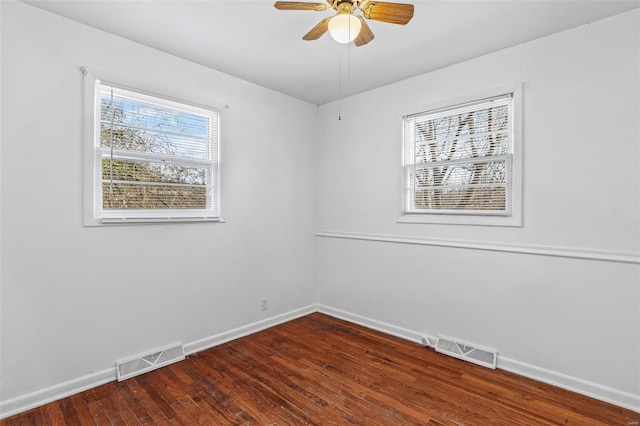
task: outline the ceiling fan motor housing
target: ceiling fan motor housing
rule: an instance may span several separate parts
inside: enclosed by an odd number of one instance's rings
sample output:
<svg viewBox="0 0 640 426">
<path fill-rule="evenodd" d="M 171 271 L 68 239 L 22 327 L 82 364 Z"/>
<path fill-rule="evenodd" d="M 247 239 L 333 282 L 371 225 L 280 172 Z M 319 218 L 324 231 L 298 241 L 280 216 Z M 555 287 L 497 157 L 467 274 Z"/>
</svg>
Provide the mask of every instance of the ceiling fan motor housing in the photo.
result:
<svg viewBox="0 0 640 426">
<path fill-rule="evenodd" d="M 355 9 L 355 5 L 353 2 L 349 1 L 341 1 L 337 6 L 337 10 L 338 14 L 351 14 Z"/>
<path fill-rule="evenodd" d="M 350 5 L 352 11 L 356 9 L 361 1 L 359 0 L 334 0 L 332 6 L 335 9 L 339 11 L 341 9 L 339 9 L 341 5 L 346 4 Z"/>
</svg>

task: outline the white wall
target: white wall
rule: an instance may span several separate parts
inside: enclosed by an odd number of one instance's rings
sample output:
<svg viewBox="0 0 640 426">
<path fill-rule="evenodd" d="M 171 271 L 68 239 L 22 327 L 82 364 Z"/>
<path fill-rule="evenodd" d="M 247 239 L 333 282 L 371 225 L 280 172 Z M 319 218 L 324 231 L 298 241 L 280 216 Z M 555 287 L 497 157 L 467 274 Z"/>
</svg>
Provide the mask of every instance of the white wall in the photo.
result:
<svg viewBox="0 0 640 426">
<path fill-rule="evenodd" d="M 112 368 L 118 359 L 179 341 L 190 343 L 314 305 L 315 266 L 313 168 L 317 107 L 312 105 L 82 25 L 18 2 L 2 2 L 2 104 L 1 191 L 2 275 L 0 400 L 4 402 Z M 83 81 L 79 66 L 104 70 L 144 82 L 162 92 L 183 97 L 185 93 L 206 103 L 229 104 L 222 118 L 222 206 L 225 223 L 206 223 L 87 228 L 82 226 L 82 117 Z M 260 312 L 260 298 L 269 298 L 269 310 Z"/>
<path fill-rule="evenodd" d="M 640 266 L 640 177 L 639 14 L 637 10 L 397 83 L 319 107 L 317 229 L 334 236 L 318 238 L 318 303 L 328 311 L 402 334 L 444 334 L 498 349 L 504 367 L 640 409 Z M 524 85 L 524 227 L 518 228 L 395 223 L 399 216 L 401 173 L 401 113 L 418 112 L 420 106 L 522 81 Z M 456 248 L 468 241 L 492 250 Z M 402 243 L 410 239 L 429 244 L 444 243 L 453 247 Z M 546 256 L 509 252 L 510 248 L 517 252 L 537 250 Z M 598 260 L 579 259 L 597 252 Z M 375 241 L 348 239 L 354 236 Z M 337 119 L 340 105 L 342 120 Z"/>
</svg>

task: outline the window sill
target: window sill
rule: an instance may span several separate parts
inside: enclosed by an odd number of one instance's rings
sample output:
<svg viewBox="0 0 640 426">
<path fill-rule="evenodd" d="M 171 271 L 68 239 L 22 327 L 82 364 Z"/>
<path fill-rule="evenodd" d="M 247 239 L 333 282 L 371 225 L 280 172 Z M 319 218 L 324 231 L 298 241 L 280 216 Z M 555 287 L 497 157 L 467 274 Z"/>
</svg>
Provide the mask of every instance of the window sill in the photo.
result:
<svg viewBox="0 0 640 426">
<path fill-rule="evenodd" d="M 421 224 L 463 225 L 484 226 L 522 227 L 522 218 L 514 216 L 479 216 L 461 215 L 439 214 L 402 214 L 396 223 Z"/>
<path fill-rule="evenodd" d="M 130 217 L 128 218 L 105 218 L 99 219 L 99 218 L 84 222 L 84 227 L 102 226 L 135 225 L 180 223 L 200 223 L 204 222 L 223 223 L 227 223 L 223 218 L 192 217 Z"/>
</svg>

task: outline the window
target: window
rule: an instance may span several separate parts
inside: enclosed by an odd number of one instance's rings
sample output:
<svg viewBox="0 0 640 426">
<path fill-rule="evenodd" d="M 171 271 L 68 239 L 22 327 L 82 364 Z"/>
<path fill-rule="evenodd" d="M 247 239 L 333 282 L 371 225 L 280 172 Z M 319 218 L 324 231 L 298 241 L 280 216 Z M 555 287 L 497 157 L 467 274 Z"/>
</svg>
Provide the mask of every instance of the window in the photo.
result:
<svg viewBox="0 0 640 426">
<path fill-rule="evenodd" d="M 403 218 L 399 221 L 414 222 L 500 225 L 520 226 L 520 194 L 517 189 L 520 184 L 520 161 L 519 134 L 516 138 L 514 91 L 506 93 L 404 116 L 404 179 Z M 519 157 L 514 161 L 516 151 Z"/>
<path fill-rule="evenodd" d="M 218 114 L 217 110 L 150 95 L 136 90 L 103 81 L 93 79 L 93 104 L 91 132 L 91 155 L 89 168 L 90 182 L 85 182 L 86 189 L 85 224 L 90 225 L 117 223 L 200 220 L 219 220 L 218 183 Z"/>
</svg>

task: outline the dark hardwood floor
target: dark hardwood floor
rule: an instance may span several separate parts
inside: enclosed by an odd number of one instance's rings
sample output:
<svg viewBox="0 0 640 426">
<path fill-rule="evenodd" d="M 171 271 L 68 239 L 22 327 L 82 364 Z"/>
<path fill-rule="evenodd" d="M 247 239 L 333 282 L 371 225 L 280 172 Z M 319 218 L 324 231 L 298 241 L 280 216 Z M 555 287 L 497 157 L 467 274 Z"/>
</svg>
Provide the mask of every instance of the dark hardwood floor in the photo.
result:
<svg viewBox="0 0 640 426">
<path fill-rule="evenodd" d="M 640 414 L 500 370 L 494 371 L 445 356 L 418 345 L 321 314 L 314 314 L 190 356 L 186 360 L 120 383 L 111 383 L 0 421 L 0 426 L 19 425 L 233 425 L 237 424 L 268 425 L 555 425 L 638 425 Z"/>
</svg>

